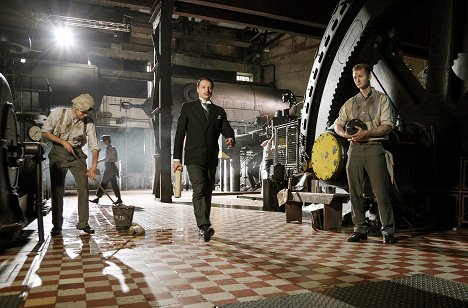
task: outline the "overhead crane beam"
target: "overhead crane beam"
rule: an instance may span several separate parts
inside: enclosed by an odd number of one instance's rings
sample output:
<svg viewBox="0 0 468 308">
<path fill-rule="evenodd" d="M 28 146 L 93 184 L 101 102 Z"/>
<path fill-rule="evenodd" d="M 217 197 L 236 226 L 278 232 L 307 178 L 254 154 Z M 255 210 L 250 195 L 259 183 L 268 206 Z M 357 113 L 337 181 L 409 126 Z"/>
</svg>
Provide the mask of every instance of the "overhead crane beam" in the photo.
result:
<svg viewBox="0 0 468 308">
<path fill-rule="evenodd" d="M 36 21 L 45 22 L 49 21 L 55 23 L 57 22 L 66 25 L 82 27 L 112 31 L 129 32 L 131 31 L 131 25 L 128 23 L 119 23 L 88 19 L 72 17 L 66 16 L 54 15 L 43 13 L 36 13 L 34 16 Z"/>
</svg>

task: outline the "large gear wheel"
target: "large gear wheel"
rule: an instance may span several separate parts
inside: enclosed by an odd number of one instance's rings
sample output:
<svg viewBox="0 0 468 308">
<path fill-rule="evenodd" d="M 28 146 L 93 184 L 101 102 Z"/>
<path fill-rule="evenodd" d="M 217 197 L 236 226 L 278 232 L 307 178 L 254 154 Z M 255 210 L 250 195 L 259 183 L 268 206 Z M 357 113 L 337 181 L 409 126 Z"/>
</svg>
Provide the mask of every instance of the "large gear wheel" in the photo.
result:
<svg viewBox="0 0 468 308">
<path fill-rule="evenodd" d="M 392 0 L 373 1 L 369 0 L 346 1 L 341 0 L 335 9 L 315 57 L 308 84 L 301 116 L 300 137 L 300 152 L 303 165 L 308 166 L 314 171 L 314 164 L 324 163 L 322 159 L 314 160 L 312 156 L 326 157 L 324 153 L 316 153 L 313 145 L 322 133 L 330 130 L 340 108 L 345 101 L 356 94 L 357 90 L 351 77 L 352 67 L 358 63 L 367 63 L 373 67 L 372 78 L 372 86 L 388 95 L 404 125 L 399 126 L 392 135 L 394 138 L 392 148 L 396 149 L 395 160 L 395 181 L 393 189 L 399 208 L 415 217 L 421 214 L 418 207 L 423 210 L 425 201 L 434 205 L 443 199 L 457 178 L 457 157 L 449 153 L 458 153 L 455 135 L 449 131 L 451 123 L 454 130 L 452 111 L 442 95 L 431 105 L 431 93 L 439 94 L 444 91 L 425 89 L 405 63 L 400 50 L 400 40 L 417 14 L 434 14 L 440 6 L 447 9 L 437 17 L 444 21 L 446 26 L 458 16 L 449 12 L 457 4 L 464 9 L 463 1 L 452 0 L 447 3 L 440 0 L 427 1 L 419 0 L 412 1 Z M 429 61 L 436 65 L 450 56 L 450 47 L 441 51 L 443 44 L 434 45 L 433 41 L 446 41 L 440 27 L 432 21 L 430 48 L 439 47 Z M 342 180 L 347 177 L 343 168 L 335 168 L 341 175 L 323 173 L 323 165 L 315 168 L 321 171 L 326 183 L 346 188 Z M 447 72 L 438 84 L 450 84 Z M 441 193 L 433 199 L 433 191 L 437 188 Z M 434 208 L 429 215 L 434 215 Z M 449 31 L 446 36 L 453 35 Z M 452 92 L 461 90 L 456 88 Z"/>
<path fill-rule="evenodd" d="M 300 131 L 303 160 L 309 160 L 313 143 L 316 137 L 331 126 L 338 113 L 339 109 L 346 99 L 354 95 L 356 90 L 351 78 L 351 69 L 358 62 L 365 62 L 373 65 L 376 72 L 388 73 L 387 65 L 382 63 L 381 49 L 391 50 L 389 34 L 399 21 L 405 20 L 403 15 L 394 12 L 401 12 L 402 7 L 405 6 L 405 12 L 412 12 L 408 2 L 397 0 L 369 1 L 351 1 L 341 0 L 337 6 L 325 33 L 315 58 L 307 88 L 302 114 Z M 422 7 L 425 1 L 412 1 L 411 6 Z M 404 79 L 410 79 L 411 71 L 407 70 L 399 75 L 405 75 Z M 421 86 L 416 85 L 416 89 L 409 92 L 420 92 Z M 420 95 L 408 95 L 412 97 L 420 97 Z"/>
</svg>

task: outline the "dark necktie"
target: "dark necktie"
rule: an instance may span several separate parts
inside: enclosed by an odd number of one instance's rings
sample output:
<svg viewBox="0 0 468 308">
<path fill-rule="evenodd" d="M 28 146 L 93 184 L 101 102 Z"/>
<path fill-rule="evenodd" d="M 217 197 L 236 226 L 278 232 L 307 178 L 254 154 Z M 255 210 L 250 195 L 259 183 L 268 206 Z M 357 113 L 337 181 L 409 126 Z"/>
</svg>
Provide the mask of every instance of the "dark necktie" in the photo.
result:
<svg viewBox="0 0 468 308">
<path fill-rule="evenodd" d="M 203 105 L 203 110 L 205 114 L 206 119 L 208 120 L 210 108 L 211 108 L 211 104 L 205 103 L 201 103 L 203 104 L 202 107 Z"/>
</svg>

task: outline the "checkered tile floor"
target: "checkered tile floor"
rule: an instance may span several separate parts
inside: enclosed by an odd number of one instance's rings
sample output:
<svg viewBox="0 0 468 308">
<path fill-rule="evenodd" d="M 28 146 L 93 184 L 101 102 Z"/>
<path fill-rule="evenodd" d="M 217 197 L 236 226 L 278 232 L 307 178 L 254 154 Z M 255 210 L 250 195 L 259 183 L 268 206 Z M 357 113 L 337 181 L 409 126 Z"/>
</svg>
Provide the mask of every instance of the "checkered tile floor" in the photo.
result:
<svg viewBox="0 0 468 308">
<path fill-rule="evenodd" d="M 150 191 L 124 192 L 123 203 L 137 206 L 133 221 L 146 229 L 145 236 L 131 236 L 115 229 L 110 201 L 103 200 L 101 205 L 90 204 L 90 225 L 96 229 L 96 234 L 90 236 L 74 228 L 76 221 L 76 196 L 65 197 L 66 216 L 63 235 L 51 238 L 48 233 L 51 227 L 50 214 L 45 217 L 46 241 L 42 246 L 37 245 L 37 233 L 32 225 L 30 240 L 22 245 L 0 253 L 1 274 L 0 291 L 4 295 L 20 293 L 24 296 L 24 307 L 210 307 L 242 301 L 248 301 L 321 290 L 332 287 L 343 287 L 377 281 L 389 280 L 420 273 L 468 284 L 468 246 L 466 229 L 433 233 L 402 231 L 396 234 L 401 243 L 394 245 L 383 245 L 380 237 L 370 237 L 367 242 L 347 243 L 346 238 L 351 231 L 313 231 L 309 223 L 287 225 L 284 213 L 257 211 L 227 207 L 212 207 L 212 222 L 216 232 L 211 242 L 206 243 L 199 239 L 191 205 L 181 203 L 164 204 L 155 201 Z M 242 203 L 261 208 L 261 201 L 229 199 L 227 203 Z"/>
</svg>

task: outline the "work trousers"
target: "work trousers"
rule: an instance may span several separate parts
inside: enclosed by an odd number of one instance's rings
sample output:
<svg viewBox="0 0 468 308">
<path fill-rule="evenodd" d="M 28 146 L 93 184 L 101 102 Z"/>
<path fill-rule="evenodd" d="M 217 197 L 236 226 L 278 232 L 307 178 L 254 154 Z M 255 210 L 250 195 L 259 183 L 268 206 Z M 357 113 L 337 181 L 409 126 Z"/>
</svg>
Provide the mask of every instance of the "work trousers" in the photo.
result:
<svg viewBox="0 0 468 308">
<path fill-rule="evenodd" d="M 50 164 L 49 164 L 51 183 L 51 194 L 52 216 L 52 221 L 54 228 L 62 229 L 63 220 L 63 200 L 65 188 L 65 178 L 69 169 L 75 180 L 75 184 L 78 196 L 78 221 L 76 225 L 76 228 L 80 229 L 88 226 L 89 214 L 89 205 L 88 201 L 89 197 L 87 170 L 84 166 L 86 166 L 86 156 L 80 148 L 75 149 L 75 153 L 83 165 L 71 154 L 65 150 L 62 146 L 57 145 L 53 145 L 49 155 Z"/>
<path fill-rule="evenodd" d="M 105 168 L 102 180 L 101 181 L 101 188 L 106 189 L 108 184 L 110 183 L 114 193 L 116 197 L 120 199 L 121 195 L 118 183 L 117 178 L 119 171 L 115 163 L 113 162 L 106 162 L 105 164 Z M 97 197 L 99 198 L 103 196 L 104 192 L 99 186 L 97 193 Z"/>
<path fill-rule="evenodd" d="M 216 166 L 209 166 L 187 165 L 187 169 L 192 187 L 193 190 L 192 199 L 196 221 L 199 228 L 205 225 L 211 225 L 210 218 L 211 204 L 212 196 L 212 192 L 214 188 L 216 171 Z"/>
<path fill-rule="evenodd" d="M 350 198 L 352 206 L 352 217 L 355 232 L 367 233 L 367 224 L 365 218 L 365 211 L 366 201 L 364 197 L 365 187 L 365 172 L 366 172 L 376 199 L 378 204 L 378 209 L 380 218 L 382 225 L 381 231 L 383 235 L 393 234 L 395 230 L 395 225 L 390 196 L 390 182 L 389 182 L 385 156 L 385 150 L 383 146 L 379 144 L 351 144 L 348 153 L 348 158 L 346 167 L 349 187 Z"/>
</svg>

